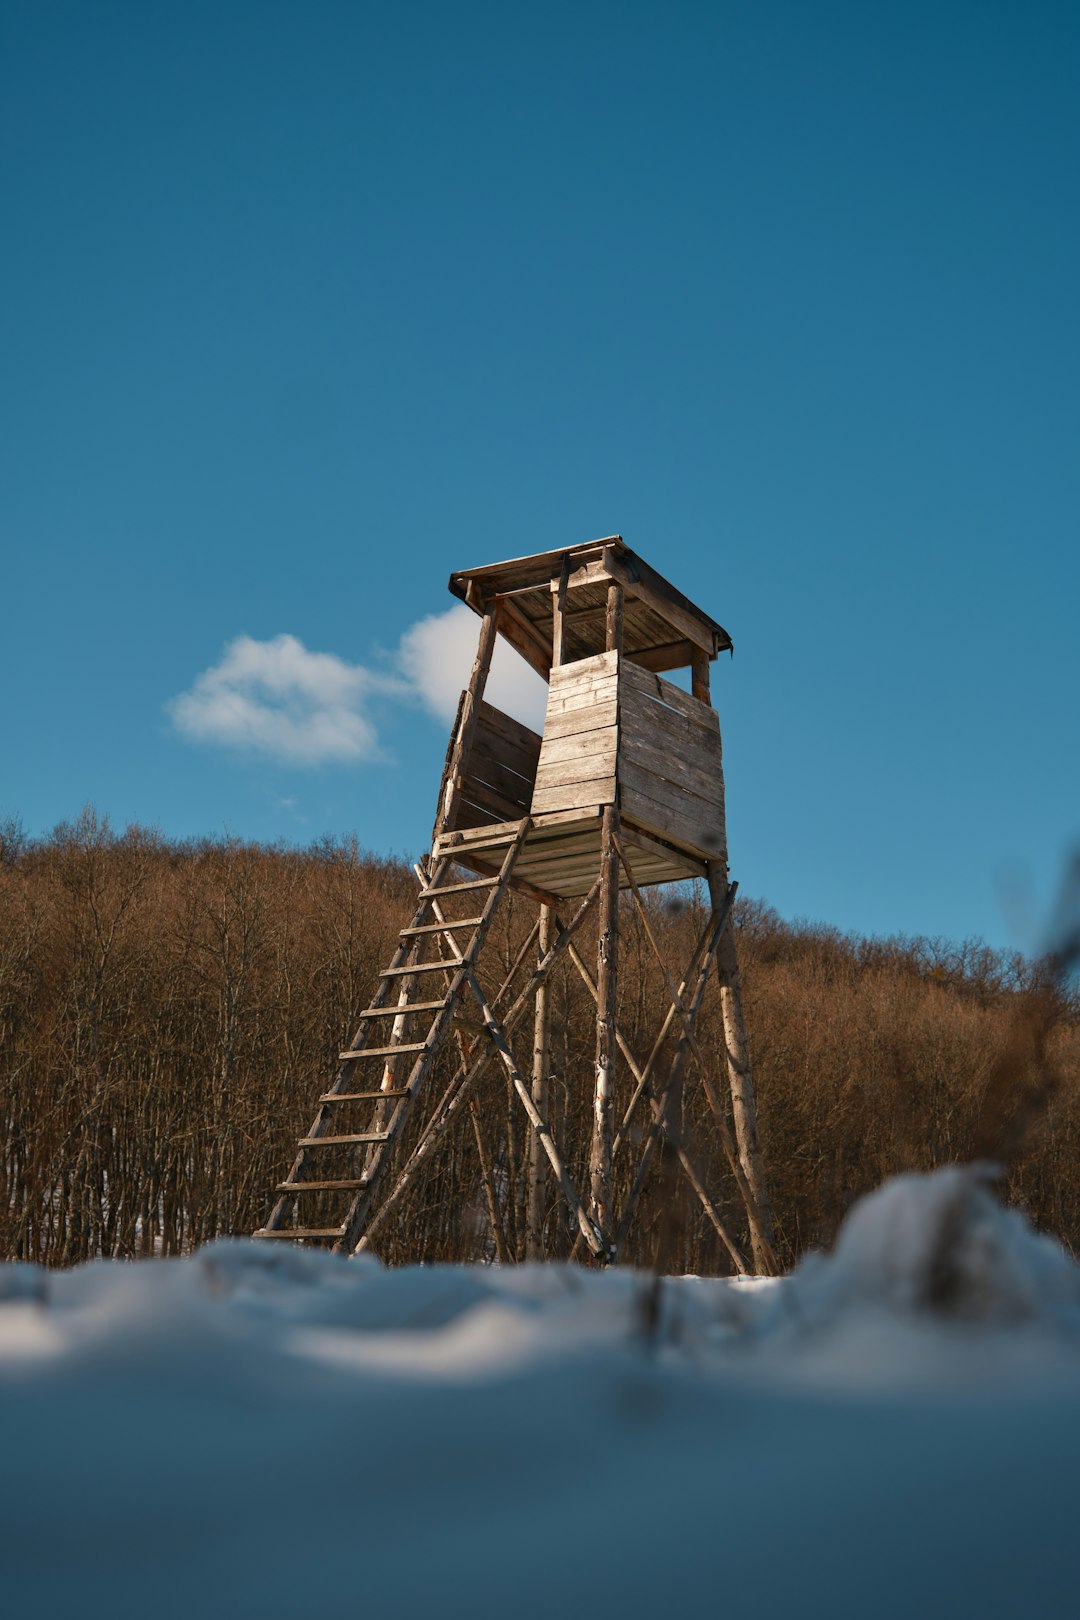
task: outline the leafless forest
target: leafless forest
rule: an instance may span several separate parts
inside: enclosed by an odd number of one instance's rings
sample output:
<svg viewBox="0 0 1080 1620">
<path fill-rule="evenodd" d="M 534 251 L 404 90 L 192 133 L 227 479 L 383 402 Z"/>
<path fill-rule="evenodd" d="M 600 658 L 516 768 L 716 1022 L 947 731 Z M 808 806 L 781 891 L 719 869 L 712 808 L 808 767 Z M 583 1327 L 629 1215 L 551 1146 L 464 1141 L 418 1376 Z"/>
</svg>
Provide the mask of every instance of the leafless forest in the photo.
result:
<svg viewBox="0 0 1080 1620">
<path fill-rule="evenodd" d="M 331 841 L 301 852 L 222 842 L 175 844 L 136 829 L 117 836 L 90 811 L 41 842 L 0 835 L 0 1255 L 64 1266 L 90 1257 L 179 1253 L 218 1234 L 246 1234 L 260 1224 L 323 1086 L 412 905 L 416 881 L 407 867 Z M 741 901 L 736 922 L 764 1145 L 783 1263 L 829 1241 L 850 1202 L 894 1172 L 997 1151 L 1010 1159 L 1009 1195 L 1076 1251 L 1080 1245 L 1080 1026 L 1077 1004 L 1038 966 L 979 947 L 915 940 L 865 941 L 783 922 L 764 905 Z M 496 1199 L 515 1259 L 524 1250 L 525 1119 L 502 1079 L 493 1074 L 473 1111 L 378 1240 L 385 1260 L 494 1258 L 489 1206 Z M 574 1173 L 583 1180 L 589 1147 L 593 1010 L 572 966 L 554 977 L 552 1117 Z M 660 1164 L 627 1260 L 652 1263 L 661 1225 L 670 1268 L 723 1273 L 730 1265 L 705 1217 Z M 645 931 L 627 906 L 619 1018 L 635 1050 L 646 1051 L 667 1003 Z M 731 1229 L 742 1231 L 742 1210 L 700 1091 L 692 1079 L 685 1088 L 683 1129 L 693 1136 Z M 672 962 L 686 961 L 702 921 L 701 900 L 654 890 L 652 926 Z M 492 991 L 514 963 L 536 908 L 513 897 L 498 919 L 486 971 Z M 545 1238 L 551 1256 L 569 1254 L 571 1239 L 553 1194 Z M 719 1009 L 706 999 L 705 1051 L 719 1051 Z"/>
</svg>

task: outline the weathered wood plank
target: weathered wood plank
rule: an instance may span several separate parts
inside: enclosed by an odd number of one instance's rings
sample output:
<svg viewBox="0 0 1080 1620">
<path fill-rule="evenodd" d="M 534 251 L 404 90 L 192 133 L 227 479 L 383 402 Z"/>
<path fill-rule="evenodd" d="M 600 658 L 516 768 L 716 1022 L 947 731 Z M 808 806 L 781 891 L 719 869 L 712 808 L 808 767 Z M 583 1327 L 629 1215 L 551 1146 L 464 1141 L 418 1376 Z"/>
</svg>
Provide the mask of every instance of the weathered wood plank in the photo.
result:
<svg viewBox="0 0 1080 1620">
<path fill-rule="evenodd" d="M 575 760 L 586 753 L 602 753 L 605 749 L 613 755 L 619 743 L 619 729 L 614 726 L 597 726 L 585 731 L 576 731 L 566 737 L 546 737 L 541 755 L 541 765 L 555 765 L 563 760 Z"/>
<path fill-rule="evenodd" d="M 519 819 L 528 809 L 531 785 L 509 773 L 505 774 L 498 772 L 495 767 L 485 762 L 475 769 L 467 768 L 463 774 L 463 790 L 467 794 L 470 786 L 478 793 L 483 792 L 487 797 L 503 799 L 508 806 L 498 820 Z"/>
<path fill-rule="evenodd" d="M 595 876 L 599 854 L 599 842 L 590 849 L 573 852 L 549 858 L 537 869 L 530 867 L 526 870 L 535 881 L 540 882 L 572 873 L 585 872 L 591 868 Z"/>
<path fill-rule="evenodd" d="M 491 814 L 488 810 L 477 807 L 465 801 L 459 800 L 453 812 L 454 825 L 452 831 L 458 832 L 489 827 L 491 823 Z"/>
<path fill-rule="evenodd" d="M 719 719 L 716 711 L 697 700 L 676 685 L 628 660 L 624 660 L 621 670 L 621 679 L 629 686 L 660 702 L 702 725 L 714 730 L 719 730 Z"/>
<path fill-rule="evenodd" d="M 553 713 L 549 710 L 545 728 L 545 743 L 555 738 L 568 736 L 615 725 L 618 714 L 618 704 L 615 698 L 591 705 L 587 704 L 564 713 Z"/>
<path fill-rule="evenodd" d="M 513 802 L 522 804 L 527 808 L 535 775 L 535 761 L 530 776 L 524 776 L 496 758 L 485 748 L 474 746 L 464 764 L 465 775 L 484 782 L 496 789 Z"/>
<path fill-rule="evenodd" d="M 538 755 L 527 762 L 520 756 L 503 749 L 495 738 L 490 736 L 477 739 L 467 763 L 469 769 L 481 777 L 488 769 L 495 770 L 500 774 L 490 780 L 503 780 L 503 790 L 512 795 L 526 792 L 534 780 Z"/>
<path fill-rule="evenodd" d="M 535 843 L 529 841 L 519 858 L 519 862 L 542 861 L 565 854 L 572 854 L 585 849 L 598 847 L 598 827 L 599 815 L 592 816 L 582 831 L 571 836 L 544 839 Z"/>
<path fill-rule="evenodd" d="M 661 776 L 636 760 L 623 758 L 620 762 L 620 778 L 622 785 L 635 789 L 675 809 L 684 809 L 691 816 L 711 818 L 721 808 L 716 802 L 677 781 Z"/>
<path fill-rule="evenodd" d="M 553 571 L 559 567 L 564 556 L 569 555 L 574 569 L 578 568 L 588 561 L 602 559 L 605 546 L 609 546 L 621 537 L 611 536 L 571 547 L 509 559 L 496 563 L 458 572 L 451 576 L 450 587 L 454 594 L 461 595 L 466 582 L 474 581 L 481 586 L 494 581 L 500 593 L 518 589 L 542 587 L 548 589 Z"/>
<path fill-rule="evenodd" d="M 498 840 L 504 843 L 512 842 L 518 831 L 519 821 L 515 819 L 501 823 L 489 823 L 482 828 L 459 830 L 443 835 L 439 840 L 440 845 L 445 846 L 440 852 L 444 857 L 452 857 L 456 848 L 465 848 L 475 843 L 482 843 L 489 846 Z"/>
<path fill-rule="evenodd" d="M 624 736 L 620 752 L 620 775 L 622 779 L 625 765 L 634 765 L 658 778 L 675 784 L 722 809 L 724 801 L 722 774 L 718 768 L 704 769 L 681 753 L 677 746 L 665 747 Z"/>
<path fill-rule="evenodd" d="M 542 762 L 537 774 L 536 791 L 603 776 L 614 776 L 616 768 L 616 752 L 611 746 L 587 755 L 576 755 L 567 760 Z"/>
<path fill-rule="evenodd" d="M 551 810 L 567 810 L 604 805 L 614 803 L 616 787 L 614 775 L 608 777 L 585 781 L 563 787 L 539 790 L 534 796 L 534 809 L 539 812 Z"/>
<path fill-rule="evenodd" d="M 580 681 L 604 675 L 617 675 L 619 666 L 619 659 L 617 651 L 611 650 L 592 655 L 560 666 L 557 672 L 553 672 L 551 685 L 554 692 Z"/>
<path fill-rule="evenodd" d="M 492 731 L 510 745 L 520 749 L 527 755 L 538 756 L 543 738 L 530 728 L 487 703 L 481 701 L 480 716 L 485 731 Z"/>
<path fill-rule="evenodd" d="M 462 812 L 477 811 L 486 817 L 488 823 L 513 817 L 517 813 L 524 813 L 525 807 L 503 797 L 492 790 L 486 790 L 484 785 L 467 778 L 462 785 L 459 808 Z M 472 815 L 468 814 L 467 820 L 472 821 Z M 460 818 L 456 814 L 455 826 Z"/>
<path fill-rule="evenodd" d="M 518 830 L 519 819 L 501 823 L 487 823 L 483 826 L 470 829 L 460 829 L 441 835 L 437 841 L 434 853 L 438 858 L 455 860 L 466 858 L 471 847 L 488 848 L 512 842 Z M 589 815 L 589 808 L 576 807 L 539 814 L 534 810 L 527 846 L 562 827 L 582 828 L 599 822 L 599 812 L 593 807 L 593 814 Z"/>
<path fill-rule="evenodd" d="M 544 832 L 557 827 L 574 825 L 581 826 L 587 825 L 590 819 L 585 811 L 577 810 L 550 812 L 534 815 L 530 835 L 530 840 L 535 836 L 538 840 Z"/>
<path fill-rule="evenodd" d="M 629 693 L 624 690 L 620 712 L 620 732 L 626 739 L 671 748 L 701 769 L 721 771 L 722 767 L 722 748 L 719 734 L 644 698 L 641 694 Z"/>
<path fill-rule="evenodd" d="M 623 787 L 621 799 L 623 819 L 658 837 L 688 849 L 693 854 L 704 860 L 715 859 L 724 852 L 726 842 L 722 823 L 714 810 L 712 821 L 691 820 L 683 811 L 657 801 L 633 787 Z"/>
<path fill-rule="evenodd" d="M 689 828 L 683 816 L 633 790 L 625 790 L 620 798 L 623 822 L 686 849 L 703 860 L 711 857 L 711 852 L 704 851 L 697 839 L 698 829 Z"/>
<path fill-rule="evenodd" d="M 620 841 L 629 856 L 634 857 L 638 852 L 653 856 L 660 861 L 668 861 L 679 864 L 691 876 L 705 875 L 704 863 L 682 851 L 678 851 L 646 834 L 637 829 L 632 829 L 624 825 L 620 830 Z"/>
<path fill-rule="evenodd" d="M 559 891 L 562 884 L 570 877 L 585 876 L 591 873 L 594 878 L 598 869 L 598 851 L 594 850 L 566 857 L 557 862 L 553 861 L 534 871 L 530 870 L 526 876 L 539 887 L 553 891 Z"/>
<path fill-rule="evenodd" d="M 634 647 L 628 626 L 626 659 L 651 672 L 660 672 L 692 666 L 693 657 L 699 651 L 693 644 L 685 640 L 665 643 L 658 646 Z"/>
<path fill-rule="evenodd" d="M 549 694 L 546 716 L 562 714 L 572 710 L 596 704 L 616 702 L 619 696 L 617 676 L 596 676 L 594 681 L 586 682 Z"/>
</svg>

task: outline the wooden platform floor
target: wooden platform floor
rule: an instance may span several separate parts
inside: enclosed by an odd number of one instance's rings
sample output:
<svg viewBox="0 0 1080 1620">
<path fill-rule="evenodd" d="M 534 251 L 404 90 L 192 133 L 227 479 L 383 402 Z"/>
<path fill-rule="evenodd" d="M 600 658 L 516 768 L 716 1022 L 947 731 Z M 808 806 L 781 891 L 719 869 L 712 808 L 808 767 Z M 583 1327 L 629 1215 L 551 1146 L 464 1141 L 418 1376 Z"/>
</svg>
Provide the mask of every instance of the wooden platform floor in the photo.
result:
<svg viewBox="0 0 1080 1620">
<path fill-rule="evenodd" d="M 535 816 L 510 880 L 516 887 L 559 898 L 571 898 L 587 894 L 599 872 L 602 808 L 587 810 L 563 811 Z M 639 887 L 705 876 L 705 864 L 691 855 L 657 839 L 623 818 L 619 839 Z M 443 834 L 435 842 L 434 856 L 452 856 L 455 861 L 484 876 L 497 871 L 505 848 L 516 834 L 521 823 L 510 821 Z M 620 865 L 620 883 L 625 887 L 629 883 Z"/>
</svg>

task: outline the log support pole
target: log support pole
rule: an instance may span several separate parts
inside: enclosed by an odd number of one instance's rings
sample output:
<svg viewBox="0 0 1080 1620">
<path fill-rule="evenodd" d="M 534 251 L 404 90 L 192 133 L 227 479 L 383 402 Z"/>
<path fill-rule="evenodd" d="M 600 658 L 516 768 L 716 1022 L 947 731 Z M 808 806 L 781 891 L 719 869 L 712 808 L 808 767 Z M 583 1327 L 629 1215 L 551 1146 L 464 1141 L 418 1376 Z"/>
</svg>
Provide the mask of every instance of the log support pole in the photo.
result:
<svg viewBox="0 0 1080 1620">
<path fill-rule="evenodd" d="M 528 1140 L 526 1231 L 526 1259 L 539 1261 L 544 1259 L 544 1225 L 547 1157 L 537 1132 L 531 1129 Z M 547 1120 L 549 1110 L 550 1036 L 549 989 L 546 977 L 537 987 L 535 995 L 531 1095 L 538 1114 Z M 543 903 L 540 908 L 538 943 L 538 960 L 543 961 L 551 948 L 554 936 L 554 912 L 552 906 Z"/>
<path fill-rule="evenodd" d="M 434 837 L 445 831 L 452 829 L 462 788 L 464 767 L 470 752 L 479 717 L 480 706 L 490 669 L 497 631 L 496 612 L 489 606 L 483 614 L 477 651 L 467 687 L 462 694 L 456 723 L 447 754 L 434 833 Z"/>
<path fill-rule="evenodd" d="M 691 671 L 692 677 L 692 696 L 699 701 L 711 706 L 710 672 L 708 655 L 704 652 L 695 648 L 692 655 Z"/>
<path fill-rule="evenodd" d="M 775 1269 L 775 1239 L 773 1218 L 759 1142 L 755 1092 L 742 1005 L 741 986 L 733 928 L 728 927 L 722 935 L 717 954 L 717 975 L 719 984 L 728 1077 L 732 1101 L 732 1113 L 740 1165 L 753 1199 L 757 1218 L 750 1228 L 755 1268 L 760 1274 L 768 1274 Z M 719 908 L 727 886 L 726 877 L 716 863 L 709 863 L 708 883 L 714 911 Z"/>
<path fill-rule="evenodd" d="M 612 1167 L 614 1082 L 617 1047 L 616 1031 L 619 885 L 619 861 L 618 848 L 619 812 L 616 803 L 604 807 L 601 836 L 597 960 L 597 1009 L 593 1131 L 590 1158 L 590 1216 L 604 1237 L 608 1260 L 613 1257 L 614 1215 L 612 1200 Z M 624 593 L 621 585 L 613 580 L 608 589 L 606 621 L 606 650 L 621 653 L 623 638 Z"/>
</svg>

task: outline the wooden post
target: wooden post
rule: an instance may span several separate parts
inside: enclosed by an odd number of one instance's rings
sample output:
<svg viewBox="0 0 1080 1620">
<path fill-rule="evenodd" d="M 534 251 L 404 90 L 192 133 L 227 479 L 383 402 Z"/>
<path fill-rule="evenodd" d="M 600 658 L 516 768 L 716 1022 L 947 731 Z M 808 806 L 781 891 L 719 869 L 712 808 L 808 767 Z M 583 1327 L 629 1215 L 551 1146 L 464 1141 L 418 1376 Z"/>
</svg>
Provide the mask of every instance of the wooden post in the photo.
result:
<svg viewBox="0 0 1080 1620">
<path fill-rule="evenodd" d="M 547 1156 L 535 1130 L 530 1130 L 528 1144 L 528 1173 L 526 1228 L 526 1260 L 544 1260 L 544 1223 Z M 531 1095 L 537 1111 L 546 1120 L 548 1116 L 550 1043 L 548 982 L 546 978 L 537 987 L 535 1001 L 532 1078 Z M 538 959 L 542 962 L 551 948 L 554 935 L 554 909 L 546 904 L 541 904 L 538 941 Z"/>
<path fill-rule="evenodd" d="M 497 1260 L 501 1264 L 508 1264 L 510 1258 L 507 1252 L 501 1223 L 492 1167 L 483 1134 L 480 1109 L 476 1097 L 469 1098 L 469 1105 L 488 1214 L 489 1225 L 492 1235 Z"/>
<path fill-rule="evenodd" d="M 489 672 L 497 631 L 497 620 L 495 610 L 489 606 L 485 610 L 481 625 L 478 648 L 468 683 L 459 707 L 457 724 L 445 768 L 435 833 L 451 830 L 462 783 L 463 766 L 468 757 L 479 716 L 479 709 Z"/>
<path fill-rule="evenodd" d="M 544 1222 L 547 1157 L 538 1134 L 533 1130 L 529 1134 L 528 1148 L 526 1226 L 526 1259 L 541 1261 L 544 1257 Z M 538 1112 L 545 1120 L 548 1114 L 550 1049 L 549 1006 L 549 988 L 546 978 L 537 987 L 535 999 L 533 1053 L 531 1096 Z M 551 581 L 553 626 L 551 668 L 559 668 L 564 660 L 566 598 L 571 561 L 567 555 Z M 550 905 L 541 902 L 539 914 L 538 960 L 542 961 L 550 950 L 555 933 L 555 912 Z"/>
<path fill-rule="evenodd" d="M 732 1100 L 732 1110 L 740 1164 L 753 1197 L 758 1217 L 751 1230 L 755 1267 L 759 1273 L 768 1274 L 772 1268 L 772 1252 L 775 1248 L 774 1224 L 758 1137 L 756 1102 L 741 996 L 741 987 L 733 927 L 728 927 L 722 936 L 717 954 L 717 974 L 720 991 L 728 1076 Z M 720 909 L 727 887 L 727 880 L 717 863 L 710 862 L 707 869 L 708 884 L 714 910 Z"/>
<path fill-rule="evenodd" d="M 692 696 L 699 701 L 711 706 L 711 698 L 709 660 L 705 652 L 695 648 L 692 653 Z"/>
<path fill-rule="evenodd" d="M 618 850 L 619 812 L 616 804 L 604 806 L 601 835 L 597 968 L 597 1010 L 593 1133 L 590 1157 L 591 1219 L 604 1235 L 609 1257 L 614 1231 L 614 1214 L 612 1203 L 613 1086 L 617 1047 L 616 1034 L 619 881 L 618 876 Z M 620 583 L 612 581 L 608 589 L 606 624 L 606 650 L 622 653 L 624 592 Z"/>
<path fill-rule="evenodd" d="M 552 668 L 560 667 L 565 659 L 565 618 L 567 589 L 570 567 L 569 556 L 563 558 L 563 563 L 558 575 L 553 578 L 551 583 L 552 597 L 553 629 Z"/>
</svg>

